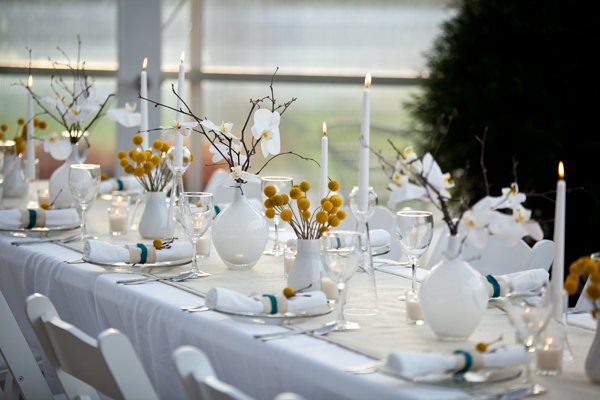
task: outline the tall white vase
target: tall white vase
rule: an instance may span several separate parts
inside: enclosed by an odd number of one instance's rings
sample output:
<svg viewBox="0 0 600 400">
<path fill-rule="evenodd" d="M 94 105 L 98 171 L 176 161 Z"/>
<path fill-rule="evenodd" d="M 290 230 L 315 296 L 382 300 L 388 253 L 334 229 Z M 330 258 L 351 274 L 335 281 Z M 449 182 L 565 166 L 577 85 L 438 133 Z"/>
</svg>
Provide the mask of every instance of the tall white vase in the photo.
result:
<svg viewBox="0 0 600 400">
<path fill-rule="evenodd" d="M 485 278 L 467 262 L 460 258 L 460 237 L 455 234 L 449 237 L 447 250 L 442 260 L 434 266 L 419 290 L 419 297 L 422 310 L 427 324 L 438 338 L 442 340 L 466 340 L 474 332 L 481 320 L 487 308 L 488 298 L 487 284 Z"/>
<path fill-rule="evenodd" d="M 293 287 L 295 291 L 306 289 L 311 291 L 321 289 L 321 265 L 322 263 L 320 255 L 320 240 L 311 240 L 297 239 L 297 251 L 295 260 L 288 276 L 288 286 Z"/>
<path fill-rule="evenodd" d="M 251 269 L 260 258 L 268 240 L 268 225 L 264 216 L 257 211 L 250 203 L 243 193 L 241 188 L 235 188 L 234 193 L 234 198 L 232 203 L 219 213 L 212 228 L 212 238 L 216 251 L 228 268 L 235 270 L 244 270 Z"/>
<path fill-rule="evenodd" d="M 20 157 L 16 154 L 7 154 L 5 157 L 1 172 L 4 177 L 3 190 L 3 198 L 20 198 L 25 197 L 28 191 L 28 185 L 24 177 L 23 171 L 21 167 Z"/>
<path fill-rule="evenodd" d="M 596 333 L 593 341 L 590 347 L 585 363 L 585 371 L 589 379 L 596 384 L 600 384 L 600 315 L 597 320 L 597 324 Z"/>
<path fill-rule="evenodd" d="M 169 235 L 169 219 L 168 210 L 165 192 L 146 192 L 145 195 L 146 198 L 144 210 L 141 217 L 138 228 L 138 231 L 141 236 L 146 239 L 167 238 Z"/>
<path fill-rule="evenodd" d="M 49 191 L 50 201 L 54 202 L 53 207 L 56 208 L 69 208 L 75 203 L 69 187 L 69 171 L 70 165 L 74 164 L 83 163 L 87 157 L 87 146 L 80 154 L 77 144 L 71 144 L 71 152 L 69 156 L 62 165 L 55 170 L 50 177 L 49 182 Z"/>
</svg>

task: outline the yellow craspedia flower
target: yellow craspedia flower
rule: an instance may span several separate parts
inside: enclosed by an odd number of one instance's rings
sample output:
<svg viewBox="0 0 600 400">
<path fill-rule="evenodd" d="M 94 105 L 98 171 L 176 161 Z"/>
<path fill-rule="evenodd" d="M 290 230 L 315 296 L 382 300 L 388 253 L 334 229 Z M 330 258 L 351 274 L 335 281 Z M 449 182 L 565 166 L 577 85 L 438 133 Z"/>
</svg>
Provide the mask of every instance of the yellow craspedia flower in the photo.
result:
<svg viewBox="0 0 600 400">
<path fill-rule="evenodd" d="M 163 243 L 161 239 L 159 238 L 157 238 L 153 240 L 153 246 L 158 250 L 162 248 Z"/>
<path fill-rule="evenodd" d="M 281 206 L 284 204 L 283 197 L 280 195 L 276 195 L 271 198 L 271 199 L 274 205 L 277 206 Z"/>
<path fill-rule="evenodd" d="M 308 210 L 304 210 L 302 213 L 302 218 L 305 220 L 309 220 L 311 216 L 311 212 Z"/>
<path fill-rule="evenodd" d="M 4 123 L 0 125 L 0 129 L 2 132 L 6 132 L 8 129 L 8 125 L 5 123 Z"/>
<path fill-rule="evenodd" d="M 303 197 L 297 200 L 297 202 L 298 208 L 303 211 L 306 210 L 308 210 L 310 207 L 310 201 L 305 197 Z"/>
<path fill-rule="evenodd" d="M 328 215 L 326 212 L 322 211 L 318 211 L 316 214 L 316 220 L 319 224 L 323 224 L 327 223 L 328 219 Z"/>
<path fill-rule="evenodd" d="M 40 120 L 38 117 L 34 117 L 33 124 L 34 122 L 34 127 L 38 127 L 39 126 Z"/>
<path fill-rule="evenodd" d="M 335 191 L 339 190 L 340 185 L 338 181 L 334 180 L 332 180 L 328 182 L 328 187 L 330 191 Z"/>
<path fill-rule="evenodd" d="M 319 232 L 319 237 L 321 237 L 325 232 L 329 231 L 329 228 L 327 227 L 321 227 L 318 232 Z"/>
<path fill-rule="evenodd" d="M 331 196 L 330 200 L 334 207 L 339 207 L 341 206 L 343 202 L 341 197 L 337 195 L 332 195 L 334 196 Z"/>
<path fill-rule="evenodd" d="M 109 177 L 107 173 L 105 172 L 101 172 L 101 181 L 104 181 L 108 179 Z"/>
<path fill-rule="evenodd" d="M 160 151 L 161 151 L 163 146 L 163 142 L 160 140 L 154 140 L 152 146 L 155 150 Z"/>
<path fill-rule="evenodd" d="M 263 192 L 265 195 L 266 196 L 269 198 L 273 197 L 277 193 L 277 189 L 272 185 L 268 185 L 264 188 Z"/>
<path fill-rule="evenodd" d="M 587 287 L 587 288 L 586 292 L 588 297 L 592 300 L 595 300 L 600 299 L 600 285 L 592 283 Z"/>
<path fill-rule="evenodd" d="M 286 194 L 281 194 L 282 200 L 283 198 L 283 204 L 281 205 L 287 205 L 289 203 L 290 199 L 288 195 Z"/>
<path fill-rule="evenodd" d="M 20 144 L 24 142 L 24 141 L 23 137 L 20 136 L 16 136 L 13 140 L 16 142 L 14 143 L 18 145 Z"/>
<path fill-rule="evenodd" d="M 3 140 L 4 138 L 4 133 L 0 131 L 0 140 Z"/>
<path fill-rule="evenodd" d="M 341 220 L 342 220 L 346 219 L 347 215 L 346 211 L 344 210 L 338 210 L 336 214 L 337 218 Z"/>
<path fill-rule="evenodd" d="M 136 159 L 135 161 L 139 163 L 142 163 L 146 161 L 146 153 L 142 152 L 138 152 L 136 155 Z"/>
<path fill-rule="evenodd" d="M 132 140 L 133 143 L 138 146 L 142 144 L 143 143 L 143 139 L 142 135 L 138 133 L 138 134 L 133 135 Z"/>
<path fill-rule="evenodd" d="M 195 158 L 194 153 L 190 151 L 190 162 L 193 162 Z"/>
<path fill-rule="evenodd" d="M 293 187 L 290 191 L 290 197 L 295 200 L 299 199 L 302 196 L 302 192 L 299 187 Z"/>
<path fill-rule="evenodd" d="M 573 275 L 568 275 L 566 281 L 565 279 L 564 288 L 570 296 L 576 293 L 579 287 L 579 279 L 577 276 Z"/>
<path fill-rule="evenodd" d="M 592 283 L 600 284 L 600 271 L 595 271 L 591 273 L 589 278 Z"/>
<path fill-rule="evenodd" d="M 310 190 L 310 183 L 307 181 L 302 181 L 299 186 L 300 190 L 304 192 L 306 192 Z"/>
<path fill-rule="evenodd" d="M 154 167 L 154 165 L 151 161 L 147 161 L 144 165 L 145 172 L 149 174 Z"/>
<path fill-rule="evenodd" d="M 143 166 L 141 165 L 139 165 L 134 168 L 134 175 L 138 177 L 142 177 L 145 173 L 145 170 Z"/>
<path fill-rule="evenodd" d="M 275 216 L 275 210 L 272 208 L 267 208 L 265 211 L 265 216 L 270 219 L 273 219 Z"/>
<path fill-rule="evenodd" d="M 264 204 L 265 208 L 273 208 L 274 206 L 272 199 L 269 198 L 265 200 L 263 204 Z"/>
<path fill-rule="evenodd" d="M 156 154 L 152 156 L 151 160 L 154 165 L 159 165 L 161 162 L 161 157 L 158 155 Z"/>
<path fill-rule="evenodd" d="M 340 219 L 336 216 L 331 216 L 329 219 L 329 225 L 333 227 L 335 227 L 339 226 L 340 223 Z"/>
<path fill-rule="evenodd" d="M 127 158 L 123 158 L 121 159 L 120 160 L 120 165 L 123 167 L 127 167 L 125 166 L 129 165 L 129 162 Z"/>
<path fill-rule="evenodd" d="M 280 217 L 283 221 L 288 222 L 292 220 L 293 214 L 291 210 L 286 208 L 287 209 L 282 210 L 280 214 Z"/>
<path fill-rule="evenodd" d="M 170 149 L 170 145 L 168 143 L 164 142 L 163 141 L 161 150 L 164 154 L 165 153 Z"/>
<path fill-rule="evenodd" d="M 149 149 L 147 149 L 143 152 L 147 155 L 147 159 L 150 159 L 153 155 L 152 151 Z"/>
<path fill-rule="evenodd" d="M 134 169 L 133 165 L 130 164 L 124 167 L 124 171 L 128 174 L 132 174 L 134 173 Z"/>
<path fill-rule="evenodd" d="M 50 204 L 46 202 L 43 202 L 39 204 L 40 208 L 44 209 L 45 210 L 49 210 L 51 208 Z"/>
<path fill-rule="evenodd" d="M 48 124 L 44 121 L 40 121 L 39 126 L 39 128 L 43 130 L 46 129 L 47 125 Z"/>
<path fill-rule="evenodd" d="M 333 209 L 333 205 L 330 201 L 326 201 L 322 203 L 322 207 L 324 211 L 329 212 Z"/>
<path fill-rule="evenodd" d="M 119 157 L 117 158 L 121 160 L 127 157 L 127 153 L 125 151 L 121 150 L 122 151 L 119 151 L 117 155 Z"/>
<path fill-rule="evenodd" d="M 137 150 L 135 149 L 133 149 L 128 152 L 128 154 L 129 158 L 134 161 L 136 160 Z"/>
<path fill-rule="evenodd" d="M 18 144 L 17 145 L 16 147 L 17 153 L 21 154 L 25 152 L 26 148 L 26 144 L 23 142 L 22 142 Z"/>
<path fill-rule="evenodd" d="M 18 125 L 23 125 L 25 122 L 26 121 L 22 118 L 19 118 L 17 121 Z"/>
</svg>

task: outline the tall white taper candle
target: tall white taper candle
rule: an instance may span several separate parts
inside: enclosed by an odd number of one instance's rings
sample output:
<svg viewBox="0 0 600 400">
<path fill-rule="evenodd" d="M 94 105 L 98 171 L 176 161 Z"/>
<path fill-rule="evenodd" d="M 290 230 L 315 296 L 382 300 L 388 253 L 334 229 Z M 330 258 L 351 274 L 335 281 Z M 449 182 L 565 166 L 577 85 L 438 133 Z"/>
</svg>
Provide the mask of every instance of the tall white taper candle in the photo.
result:
<svg viewBox="0 0 600 400">
<path fill-rule="evenodd" d="M 143 138 L 142 149 L 145 150 L 149 148 L 148 129 L 148 103 L 145 99 L 140 99 L 140 112 L 141 114 L 140 131 Z M 142 70 L 140 76 L 140 95 L 144 98 L 148 98 L 147 70 L 146 70 L 148 61 L 145 57 L 142 64 Z"/>
<path fill-rule="evenodd" d="M 359 183 L 358 187 L 359 191 L 359 210 L 365 213 L 368 209 L 369 183 L 369 163 L 370 129 L 370 93 L 371 77 L 370 73 L 367 73 L 364 84 L 363 99 L 363 109 L 361 131 L 359 157 Z"/>
<path fill-rule="evenodd" d="M 26 171 L 26 175 L 27 179 L 32 180 L 36 179 L 35 162 L 35 153 L 34 130 L 34 123 L 33 100 L 32 94 L 28 90 L 27 105 L 27 119 L 28 123 L 27 128 L 26 157 L 27 167 Z M 32 89 L 33 81 L 32 75 L 29 75 L 27 83 L 27 87 L 31 90 Z"/>
<path fill-rule="evenodd" d="M 557 183 L 555 210 L 554 239 L 555 247 L 554 260 L 552 268 L 552 278 L 553 292 L 555 297 L 554 306 L 554 314 L 555 318 L 560 319 L 564 310 L 564 291 L 563 287 L 564 281 L 564 256 L 565 234 L 566 198 L 566 182 L 564 179 L 565 172 L 563 162 L 561 161 L 558 168 L 559 179 Z"/>
<path fill-rule="evenodd" d="M 320 189 L 319 194 L 320 196 L 319 201 L 323 198 L 327 196 L 328 190 L 328 145 L 327 126 L 324 121 L 322 127 L 323 135 L 321 141 L 320 174 Z"/>
</svg>

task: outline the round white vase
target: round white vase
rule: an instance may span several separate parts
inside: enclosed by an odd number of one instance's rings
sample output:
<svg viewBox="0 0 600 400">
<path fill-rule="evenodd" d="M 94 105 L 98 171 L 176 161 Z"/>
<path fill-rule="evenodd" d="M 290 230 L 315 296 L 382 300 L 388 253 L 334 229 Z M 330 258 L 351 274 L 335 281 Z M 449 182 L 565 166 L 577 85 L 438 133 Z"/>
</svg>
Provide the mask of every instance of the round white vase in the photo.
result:
<svg viewBox="0 0 600 400">
<path fill-rule="evenodd" d="M 260 258 L 268 240 L 268 225 L 265 217 L 254 208 L 242 192 L 242 188 L 235 188 L 234 193 L 234 198 L 232 203 L 219 213 L 212 228 L 212 240 L 218 255 L 229 268 L 235 270 L 244 270 L 251 269 Z"/>
<path fill-rule="evenodd" d="M 597 324 L 596 333 L 593 341 L 588 352 L 585 363 L 585 370 L 586 374 L 591 381 L 597 384 L 600 384 L 600 316 L 597 320 Z"/>
<path fill-rule="evenodd" d="M 295 291 L 304 290 L 312 291 L 315 290 L 321 290 L 321 263 L 320 250 L 321 240 L 312 240 L 298 239 L 296 257 L 288 276 L 288 286 L 292 287 Z"/>
<path fill-rule="evenodd" d="M 169 236 L 169 219 L 168 210 L 165 192 L 147 192 L 144 194 L 145 198 L 145 203 L 144 210 L 141 217 L 138 228 L 138 232 L 143 238 L 148 239 L 165 238 Z"/>
<path fill-rule="evenodd" d="M 53 208 L 68 208 L 74 205 L 74 200 L 69 187 L 69 173 L 70 165 L 74 164 L 83 163 L 87 157 L 87 147 L 80 153 L 77 144 L 73 143 L 71 145 L 71 153 L 64 163 L 55 170 L 50 177 L 48 185 L 50 201 L 53 202 Z"/>
<path fill-rule="evenodd" d="M 20 198 L 25 197 L 28 191 L 28 185 L 25 179 L 23 171 L 21 167 L 20 157 L 16 154 L 7 154 L 5 157 L 1 172 L 4 177 L 3 190 L 3 198 Z"/>
<path fill-rule="evenodd" d="M 488 301 L 488 292 L 485 278 L 467 262 L 461 259 L 459 255 L 460 247 L 460 237 L 456 235 L 450 235 L 448 242 L 448 247 L 443 259 L 434 266 L 420 288 L 419 293 L 420 304 L 427 324 L 439 339 L 460 341 L 465 340 L 474 332 L 481 320 L 486 310 Z"/>
</svg>

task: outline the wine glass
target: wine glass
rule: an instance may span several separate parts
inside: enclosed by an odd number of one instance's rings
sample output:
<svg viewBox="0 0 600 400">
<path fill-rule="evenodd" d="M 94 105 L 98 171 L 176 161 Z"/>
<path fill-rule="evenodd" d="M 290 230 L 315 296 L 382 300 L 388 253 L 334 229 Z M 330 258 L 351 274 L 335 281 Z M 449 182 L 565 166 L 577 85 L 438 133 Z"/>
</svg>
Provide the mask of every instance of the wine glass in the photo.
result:
<svg viewBox="0 0 600 400">
<path fill-rule="evenodd" d="M 412 294 L 416 292 L 416 269 L 418 265 L 418 260 L 427 250 L 431 242 L 433 234 L 433 217 L 431 212 L 414 210 L 403 210 L 396 213 L 397 233 L 402 250 L 409 256 L 412 270 L 411 289 Z"/>
<path fill-rule="evenodd" d="M 82 218 L 80 241 L 91 237 L 87 232 L 86 217 L 87 211 L 97 194 L 101 178 L 100 166 L 95 164 L 72 164 L 69 170 L 69 188 L 73 196 L 78 202 L 81 210 Z"/>
<path fill-rule="evenodd" d="M 511 323 L 516 330 L 517 338 L 525 345 L 528 356 L 535 351 L 534 341 L 537 335 L 543 331 L 551 317 L 553 312 L 552 290 L 546 286 L 535 292 L 513 293 L 507 295 L 506 300 L 505 308 Z M 526 364 L 525 384 L 530 385 L 532 389 L 532 394 L 543 393 L 545 389 L 542 385 L 533 383 L 531 376 L 531 359 L 528 357 Z"/>
<path fill-rule="evenodd" d="M 213 194 L 205 192 L 182 192 L 180 199 L 180 220 L 186 234 L 191 242 L 193 249 L 193 254 L 191 276 L 187 279 L 192 279 L 205 276 L 198 268 L 197 259 L 197 241 L 208 229 L 211 225 L 213 217 Z"/>
<path fill-rule="evenodd" d="M 336 331 L 359 329 L 360 327 L 358 323 L 346 321 L 344 315 L 344 307 L 346 302 L 347 290 L 347 282 L 354 274 L 358 268 L 361 254 L 361 234 L 354 231 L 326 231 L 321 238 L 321 257 L 325 270 L 332 280 L 335 282 L 339 292 L 339 304 Z"/>
<path fill-rule="evenodd" d="M 291 177 L 275 176 L 266 176 L 261 179 L 262 183 L 262 187 L 263 193 L 266 186 L 273 186 L 276 190 L 276 194 L 288 194 L 291 189 L 293 185 L 293 180 Z M 277 213 L 273 219 L 275 234 L 275 239 L 273 248 L 270 250 L 266 250 L 262 253 L 265 255 L 278 256 L 283 256 L 283 250 L 280 245 L 279 238 L 279 227 L 280 219 Z"/>
</svg>

